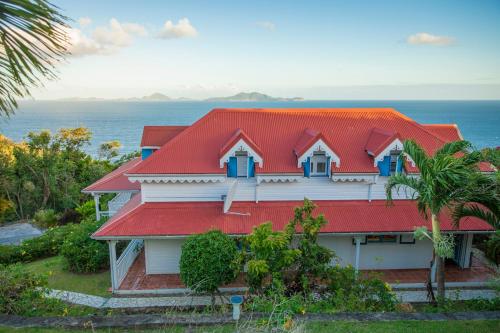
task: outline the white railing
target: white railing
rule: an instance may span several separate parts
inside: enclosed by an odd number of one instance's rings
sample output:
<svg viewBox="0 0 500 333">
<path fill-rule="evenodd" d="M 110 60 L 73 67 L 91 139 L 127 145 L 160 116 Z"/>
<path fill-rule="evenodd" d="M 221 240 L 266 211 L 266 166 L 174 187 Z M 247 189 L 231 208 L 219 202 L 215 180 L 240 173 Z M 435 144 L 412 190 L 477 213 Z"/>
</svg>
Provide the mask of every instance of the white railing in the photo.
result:
<svg viewBox="0 0 500 333">
<path fill-rule="evenodd" d="M 117 286 L 120 286 L 128 271 L 130 267 L 140 252 L 143 246 L 143 240 L 134 239 L 130 241 L 130 242 L 118 259 L 117 258 L 116 265 L 116 276 Z"/>
<path fill-rule="evenodd" d="M 224 203 L 223 212 L 226 213 L 228 212 L 230 208 L 235 195 L 238 183 L 235 179 L 234 181 L 231 185 L 225 198 Z"/>
<path fill-rule="evenodd" d="M 113 199 L 108 202 L 108 213 L 110 217 L 112 216 L 126 204 L 131 198 L 132 193 L 130 192 L 121 192 L 123 193 L 118 193 Z"/>
</svg>

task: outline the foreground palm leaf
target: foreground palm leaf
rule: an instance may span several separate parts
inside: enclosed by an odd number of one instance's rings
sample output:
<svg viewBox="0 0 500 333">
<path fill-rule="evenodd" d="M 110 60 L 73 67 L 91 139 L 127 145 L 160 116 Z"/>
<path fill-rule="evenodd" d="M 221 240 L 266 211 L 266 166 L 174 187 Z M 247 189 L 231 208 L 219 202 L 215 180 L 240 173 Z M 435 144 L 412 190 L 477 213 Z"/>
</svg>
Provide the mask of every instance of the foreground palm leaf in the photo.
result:
<svg viewBox="0 0 500 333">
<path fill-rule="evenodd" d="M 58 8 L 45 0 L 0 0 L 0 117 L 12 114 L 17 107 L 16 99 L 30 95 L 30 88 L 42 85 L 41 78 L 52 79 L 56 77 L 54 65 L 62 59 L 67 52 L 66 45 L 66 35 L 65 31 L 67 18 L 58 12 Z"/>
</svg>

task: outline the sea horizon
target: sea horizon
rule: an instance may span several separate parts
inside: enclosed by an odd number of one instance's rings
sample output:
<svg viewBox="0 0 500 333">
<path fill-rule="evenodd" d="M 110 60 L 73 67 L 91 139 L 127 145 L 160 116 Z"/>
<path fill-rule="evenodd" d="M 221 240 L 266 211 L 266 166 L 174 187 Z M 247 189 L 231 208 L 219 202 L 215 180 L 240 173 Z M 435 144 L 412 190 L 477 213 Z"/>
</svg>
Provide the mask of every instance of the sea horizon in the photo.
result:
<svg viewBox="0 0 500 333">
<path fill-rule="evenodd" d="M 229 101 L 217 102 L 194 100 L 151 101 L 99 100 L 72 101 L 54 100 L 25 100 L 20 102 L 18 110 L 11 118 L 0 122 L 0 133 L 16 141 L 20 141 L 30 131 L 36 131 L 47 129 L 54 133 L 60 128 L 84 126 L 90 129 L 93 135 L 91 145 L 84 148 L 91 154 L 96 155 L 99 144 L 112 140 L 118 140 L 122 143 L 121 154 L 128 153 L 138 149 L 143 127 L 147 125 L 190 125 L 214 108 L 309 108 L 388 107 L 393 108 L 420 123 L 427 124 L 435 124 L 448 123 L 457 124 L 464 138 L 470 141 L 478 148 L 500 146 L 500 100 L 386 100 L 350 99 L 348 100 L 312 100 L 290 101 L 255 102 L 248 101 L 238 102 Z"/>
</svg>

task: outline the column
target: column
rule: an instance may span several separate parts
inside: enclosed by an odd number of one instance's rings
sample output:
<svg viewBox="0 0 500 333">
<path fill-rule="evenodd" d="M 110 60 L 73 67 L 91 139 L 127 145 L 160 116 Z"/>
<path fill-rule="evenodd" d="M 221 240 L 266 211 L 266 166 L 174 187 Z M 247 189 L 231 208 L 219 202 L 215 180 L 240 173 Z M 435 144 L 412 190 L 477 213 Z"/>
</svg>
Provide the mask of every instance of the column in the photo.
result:
<svg viewBox="0 0 500 333">
<path fill-rule="evenodd" d="M 355 240 L 356 248 L 355 265 L 355 270 L 357 274 L 359 271 L 359 267 L 360 253 L 361 237 L 356 237 Z"/>
<path fill-rule="evenodd" d="M 112 287 L 112 291 L 115 291 L 120 286 L 117 286 L 116 271 L 116 260 L 117 262 L 116 253 L 116 245 L 117 241 L 111 240 L 112 241 L 108 241 L 109 248 L 110 266 L 111 281 Z"/>
<path fill-rule="evenodd" d="M 99 221 L 101 217 L 100 210 L 100 194 L 95 194 L 95 193 L 93 194 L 95 203 L 96 216 L 96 220 Z"/>
</svg>

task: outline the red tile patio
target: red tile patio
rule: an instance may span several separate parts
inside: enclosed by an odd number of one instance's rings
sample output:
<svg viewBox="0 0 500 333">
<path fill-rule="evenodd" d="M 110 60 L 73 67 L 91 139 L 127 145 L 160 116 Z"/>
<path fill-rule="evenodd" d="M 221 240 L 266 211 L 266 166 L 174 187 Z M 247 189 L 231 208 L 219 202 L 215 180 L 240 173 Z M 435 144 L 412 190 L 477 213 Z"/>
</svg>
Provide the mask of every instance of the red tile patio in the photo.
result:
<svg viewBox="0 0 500 333">
<path fill-rule="evenodd" d="M 185 288 L 178 274 L 159 274 L 147 275 L 145 272 L 145 258 L 144 251 L 142 251 L 129 270 L 119 289 L 122 290 L 139 290 L 168 289 Z M 472 267 L 467 269 L 462 269 L 452 263 L 446 263 L 446 282 L 484 282 L 489 280 L 495 275 L 494 271 L 475 258 L 473 256 Z M 380 270 L 362 271 L 366 273 L 371 272 L 380 273 L 382 279 L 389 283 L 424 283 L 427 277 L 428 269 L 397 269 L 395 270 Z M 224 287 L 245 287 L 244 276 L 242 273 L 236 281 Z"/>
</svg>

